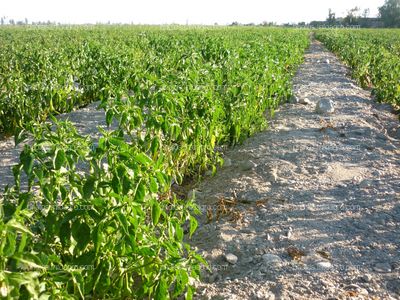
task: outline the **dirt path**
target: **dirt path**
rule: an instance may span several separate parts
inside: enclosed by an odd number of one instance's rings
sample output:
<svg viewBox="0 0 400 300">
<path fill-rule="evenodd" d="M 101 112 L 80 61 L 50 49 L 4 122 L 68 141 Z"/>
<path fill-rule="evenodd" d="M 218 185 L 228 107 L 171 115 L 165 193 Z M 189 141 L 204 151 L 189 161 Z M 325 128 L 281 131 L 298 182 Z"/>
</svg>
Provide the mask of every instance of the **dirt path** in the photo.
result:
<svg viewBox="0 0 400 300">
<path fill-rule="evenodd" d="M 192 242 L 207 259 L 213 271 L 203 270 L 204 280 L 199 285 L 197 299 L 400 299 L 400 178 L 399 123 L 388 106 L 373 103 L 369 93 L 356 86 L 346 75 L 348 71 L 332 54 L 323 49 L 318 42 L 314 41 L 294 81 L 294 89 L 299 99 L 309 98 L 310 104 L 288 104 L 283 106 L 271 122 L 270 129 L 247 140 L 245 144 L 229 151 L 226 155 L 228 162 L 214 177 L 208 177 L 197 188 L 198 202 L 205 213 L 201 220 L 201 225 Z M 336 110 L 332 115 L 320 115 L 315 112 L 316 103 L 322 99 L 332 99 Z M 216 220 L 218 212 L 226 215 Z"/>
</svg>

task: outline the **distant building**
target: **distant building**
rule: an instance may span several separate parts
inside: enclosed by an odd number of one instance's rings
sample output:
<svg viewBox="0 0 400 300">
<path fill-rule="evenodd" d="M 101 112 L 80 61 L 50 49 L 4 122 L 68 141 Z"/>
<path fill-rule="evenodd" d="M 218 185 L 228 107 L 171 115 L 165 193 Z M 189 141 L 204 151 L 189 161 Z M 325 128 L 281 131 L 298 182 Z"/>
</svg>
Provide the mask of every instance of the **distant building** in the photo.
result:
<svg viewBox="0 0 400 300">
<path fill-rule="evenodd" d="M 384 26 L 384 22 L 379 18 L 365 18 L 359 17 L 355 19 L 354 19 L 351 24 L 349 24 L 347 19 L 345 18 L 338 18 L 333 22 L 329 23 L 328 21 L 314 21 L 310 22 L 309 26 L 312 27 L 316 28 L 325 27 L 344 27 L 365 28 L 383 28 Z"/>
<path fill-rule="evenodd" d="M 384 23 L 381 18 L 361 18 L 359 21 L 361 27 L 366 28 L 380 28 L 384 27 Z"/>
</svg>

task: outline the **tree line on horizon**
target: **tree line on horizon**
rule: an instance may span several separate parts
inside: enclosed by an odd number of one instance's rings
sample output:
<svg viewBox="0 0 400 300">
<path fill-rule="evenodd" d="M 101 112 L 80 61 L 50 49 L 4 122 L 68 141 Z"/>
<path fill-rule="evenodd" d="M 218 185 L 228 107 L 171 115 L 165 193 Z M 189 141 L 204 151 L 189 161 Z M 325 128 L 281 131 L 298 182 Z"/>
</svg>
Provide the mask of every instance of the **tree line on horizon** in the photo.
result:
<svg viewBox="0 0 400 300">
<path fill-rule="evenodd" d="M 309 24 L 313 25 L 344 26 L 376 27 L 393 28 L 400 28 L 400 0 L 385 0 L 384 5 L 378 8 L 379 14 L 377 18 L 370 18 L 369 16 L 370 12 L 369 8 L 362 10 L 358 7 L 355 7 L 349 10 L 344 18 L 336 18 L 335 14 L 330 8 L 326 21 L 318 22 L 319 21 L 314 21 Z"/>
</svg>

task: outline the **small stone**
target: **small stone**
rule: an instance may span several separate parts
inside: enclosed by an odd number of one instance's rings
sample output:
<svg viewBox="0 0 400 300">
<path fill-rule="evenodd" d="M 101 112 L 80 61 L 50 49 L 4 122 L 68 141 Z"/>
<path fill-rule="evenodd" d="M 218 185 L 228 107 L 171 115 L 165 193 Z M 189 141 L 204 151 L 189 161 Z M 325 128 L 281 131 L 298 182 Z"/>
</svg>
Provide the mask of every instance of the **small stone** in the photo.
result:
<svg viewBox="0 0 400 300">
<path fill-rule="evenodd" d="M 277 170 L 272 170 L 272 172 L 268 173 L 269 177 L 269 179 L 271 182 L 272 183 L 285 183 L 285 180 L 283 178 L 279 178 L 277 172 Z"/>
<path fill-rule="evenodd" d="M 381 273 L 387 273 L 391 272 L 391 268 L 390 264 L 386 263 L 378 263 L 373 267 L 374 271 Z"/>
<path fill-rule="evenodd" d="M 265 264 L 270 265 L 274 265 L 282 263 L 282 259 L 278 256 L 273 254 L 264 254 L 262 257 L 263 260 Z"/>
<path fill-rule="evenodd" d="M 333 267 L 331 263 L 328 261 L 319 261 L 321 262 L 317 262 L 316 265 L 319 268 L 325 270 L 331 269 Z"/>
<path fill-rule="evenodd" d="M 230 158 L 224 158 L 224 160 L 223 167 L 226 168 L 227 168 L 232 166 L 232 162 Z"/>
<path fill-rule="evenodd" d="M 328 99 L 321 99 L 317 104 L 316 108 L 316 112 L 320 114 L 329 114 L 334 112 L 335 111 L 334 106 L 334 104 L 332 100 Z"/>
<path fill-rule="evenodd" d="M 248 171 L 253 169 L 258 166 L 254 163 L 254 162 L 250 160 L 245 160 L 247 161 L 242 162 L 240 166 L 240 169 L 243 171 Z"/>
<path fill-rule="evenodd" d="M 210 298 L 207 299 L 216 300 L 223 300 L 227 299 L 226 296 L 227 295 L 215 295 Z"/>
<path fill-rule="evenodd" d="M 223 232 L 220 233 L 220 237 L 223 241 L 227 242 L 231 242 L 233 238 L 233 236 L 229 234 L 227 234 Z"/>
<path fill-rule="evenodd" d="M 225 255 L 225 258 L 228 263 L 232 264 L 236 264 L 238 260 L 238 257 L 231 253 L 229 253 Z"/>
<path fill-rule="evenodd" d="M 308 105 L 312 103 L 310 99 L 306 98 L 302 98 L 301 100 L 300 98 L 300 103 L 306 105 Z"/>
<path fill-rule="evenodd" d="M 290 103 L 295 104 L 299 103 L 300 101 L 298 97 L 294 95 L 289 99 L 289 101 Z"/>
<path fill-rule="evenodd" d="M 327 58 L 325 62 L 328 64 L 330 64 L 330 60 L 328 59 Z"/>
<path fill-rule="evenodd" d="M 288 231 L 286 232 L 286 236 L 289 240 L 292 236 L 293 231 L 292 227 L 289 227 Z"/>
<path fill-rule="evenodd" d="M 374 170 L 372 173 L 373 176 L 376 177 L 380 178 L 380 177 L 384 175 L 384 172 L 380 170 Z"/>
<path fill-rule="evenodd" d="M 359 286 L 355 284 L 351 284 L 347 286 L 346 285 L 345 290 L 350 291 L 358 292 L 356 293 L 360 296 L 364 296 L 364 297 L 369 295 L 369 293 L 366 289 Z"/>
<path fill-rule="evenodd" d="M 216 274 L 212 274 L 209 276 L 207 281 L 209 282 L 207 283 L 213 283 L 217 280 L 218 274 L 214 273 Z"/>
<path fill-rule="evenodd" d="M 371 282 L 372 278 L 373 278 L 372 275 L 368 274 L 363 274 L 365 275 L 361 276 L 361 278 L 363 281 L 369 283 L 367 282 Z"/>
<path fill-rule="evenodd" d="M 358 185 L 362 188 L 367 188 L 371 186 L 373 182 L 373 181 L 369 179 L 365 179 Z"/>
</svg>

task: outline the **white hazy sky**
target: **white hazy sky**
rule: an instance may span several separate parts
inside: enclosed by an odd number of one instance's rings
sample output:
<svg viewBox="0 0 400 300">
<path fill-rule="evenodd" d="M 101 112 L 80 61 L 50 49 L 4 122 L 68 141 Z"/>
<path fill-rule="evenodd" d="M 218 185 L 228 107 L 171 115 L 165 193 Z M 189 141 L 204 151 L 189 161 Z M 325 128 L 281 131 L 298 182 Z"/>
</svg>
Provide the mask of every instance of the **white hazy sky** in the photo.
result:
<svg viewBox="0 0 400 300">
<path fill-rule="evenodd" d="M 370 17 L 377 15 L 377 8 L 383 5 L 384 0 L 279 0 L 272 1 L 264 0 L 156 0 L 137 1 L 133 0 L 0 0 L 0 16 L 5 16 L 9 19 L 22 20 L 26 17 L 30 21 L 43 21 L 48 20 L 66 23 L 90 23 L 110 21 L 114 23 L 120 22 L 124 23 L 151 24 L 179 23 L 184 24 L 228 24 L 234 21 L 242 23 L 260 23 L 264 21 L 282 23 L 322 20 L 326 19 L 329 7 L 333 9 L 337 17 L 345 16 L 347 11 L 356 6 L 363 8 L 370 8 Z"/>
</svg>

